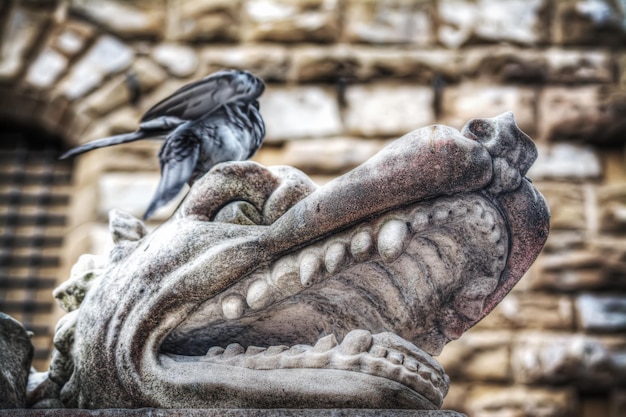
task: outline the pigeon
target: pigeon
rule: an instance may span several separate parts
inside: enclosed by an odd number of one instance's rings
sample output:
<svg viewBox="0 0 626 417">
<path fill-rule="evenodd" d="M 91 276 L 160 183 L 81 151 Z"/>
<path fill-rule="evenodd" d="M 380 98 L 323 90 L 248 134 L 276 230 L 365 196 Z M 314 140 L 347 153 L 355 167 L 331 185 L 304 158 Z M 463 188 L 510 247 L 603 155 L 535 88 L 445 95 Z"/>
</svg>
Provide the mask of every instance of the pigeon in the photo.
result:
<svg viewBox="0 0 626 417">
<path fill-rule="evenodd" d="M 222 162 L 246 160 L 253 156 L 261 145 L 265 134 L 265 125 L 260 113 L 258 99 L 265 89 L 263 81 L 249 72 L 238 70 L 223 70 L 210 75 L 198 81 L 187 84 L 149 109 L 141 118 L 138 129 L 133 132 L 98 139 L 72 149 L 60 157 L 64 159 L 99 148 L 146 139 L 165 139 L 158 155 L 161 169 L 161 178 L 156 192 L 143 218 L 148 219 L 158 209 L 176 197 L 185 184 L 191 185 L 215 165 Z"/>
</svg>

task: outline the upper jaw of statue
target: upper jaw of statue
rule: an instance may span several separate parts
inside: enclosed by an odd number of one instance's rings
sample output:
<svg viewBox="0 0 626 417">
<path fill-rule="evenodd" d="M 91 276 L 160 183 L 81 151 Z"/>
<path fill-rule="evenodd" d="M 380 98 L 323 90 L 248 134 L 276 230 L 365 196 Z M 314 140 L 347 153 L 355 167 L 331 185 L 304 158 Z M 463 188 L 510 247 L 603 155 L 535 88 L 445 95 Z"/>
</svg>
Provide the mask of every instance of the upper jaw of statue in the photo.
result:
<svg viewBox="0 0 626 417">
<path fill-rule="evenodd" d="M 72 350 L 73 374 L 63 376 L 65 403 L 78 406 L 255 407 L 376 407 L 437 409 L 447 392 L 449 379 L 432 356 L 492 310 L 534 260 L 547 236 L 548 216 L 544 200 L 524 177 L 537 154 L 531 140 L 518 129 L 509 113 L 496 118 L 471 120 L 461 132 L 438 125 L 414 131 L 391 144 L 365 164 L 319 188 L 298 170 L 287 167 L 266 168 L 250 161 L 219 165 L 198 181 L 172 218 L 148 235 L 139 221 L 121 212 L 112 212 L 111 223 L 116 247 L 78 310 L 65 324 L 76 337 L 70 350 L 59 336 L 60 357 Z M 100 399 L 89 393 L 89 381 L 95 379 L 120 388 L 119 392 Z M 74 281 L 57 290 L 57 297 L 70 303 Z M 81 278 L 83 269 L 79 264 L 74 275 Z"/>
</svg>

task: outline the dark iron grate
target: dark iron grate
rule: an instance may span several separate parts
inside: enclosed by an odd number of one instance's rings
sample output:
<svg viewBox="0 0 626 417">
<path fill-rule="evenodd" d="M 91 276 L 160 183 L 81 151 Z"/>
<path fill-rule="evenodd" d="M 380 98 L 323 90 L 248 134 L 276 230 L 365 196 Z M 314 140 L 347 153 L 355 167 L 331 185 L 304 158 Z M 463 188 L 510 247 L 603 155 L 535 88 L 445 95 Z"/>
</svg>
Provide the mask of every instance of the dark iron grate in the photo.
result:
<svg viewBox="0 0 626 417">
<path fill-rule="evenodd" d="M 51 293 L 61 280 L 58 272 L 67 208 L 70 197 L 69 191 L 72 169 L 71 162 L 57 160 L 61 150 L 60 141 L 45 135 L 19 126 L 0 125 L 0 311 L 7 313 L 23 323 L 26 328 L 34 333 L 35 357 L 34 365 L 45 366 L 51 352 L 54 320 L 51 314 L 54 308 L 54 301 Z"/>
</svg>

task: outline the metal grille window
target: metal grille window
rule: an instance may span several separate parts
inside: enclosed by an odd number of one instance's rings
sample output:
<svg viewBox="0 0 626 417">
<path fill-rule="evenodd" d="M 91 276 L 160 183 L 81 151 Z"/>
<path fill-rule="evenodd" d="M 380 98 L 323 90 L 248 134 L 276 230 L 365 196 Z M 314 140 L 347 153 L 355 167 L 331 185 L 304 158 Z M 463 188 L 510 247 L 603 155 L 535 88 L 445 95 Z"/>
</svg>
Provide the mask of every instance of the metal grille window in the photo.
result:
<svg viewBox="0 0 626 417">
<path fill-rule="evenodd" d="M 39 370 L 46 369 L 52 346 L 51 340 L 55 324 L 52 314 L 54 307 L 52 291 L 64 278 L 59 276 L 62 243 L 65 230 L 72 167 L 71 162 L 58 160 L 62 141 L 19 126 L 0 125 L 0 222 L 0 311 L 7 313 L 23 323 L 26 328 L 34 333 L 33 340 L 35 351 L 34 365 Z"/>
</svg>

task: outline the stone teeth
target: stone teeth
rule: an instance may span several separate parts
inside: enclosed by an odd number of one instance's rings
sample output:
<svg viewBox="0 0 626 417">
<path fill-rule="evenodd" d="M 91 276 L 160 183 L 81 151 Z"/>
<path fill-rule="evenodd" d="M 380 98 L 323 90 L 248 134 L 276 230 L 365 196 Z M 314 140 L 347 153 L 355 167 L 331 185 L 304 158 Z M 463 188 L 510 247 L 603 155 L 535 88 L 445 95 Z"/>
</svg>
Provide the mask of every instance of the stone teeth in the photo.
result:
<svg viewBox="0 0 626 417">
<path fill-rule="evenodd" d="M 329 274 L 333 274 L 338 271 L 339 268 L 344 265 L 347 257 L 346 249 L 344 244 L 339 242 L 335 242 L 330 244 L 326 250 L 324 263 L 327 270 Z"/>
<path fill-rule="evenodd" d="M 299 344 L 291 347 L 287 352 L 288 355 L 296 355 L 304 353 L 311 350 L 313 348 L 312 347 L 308 345 Z"/>
<path fill-rule="evenodd" d="M 321 268 L 321 262 L 320 258 L 316 255 L 312 253 L 307 253 L 302 256 L 301 260 L 299 272 L 300 272 L 300 280 L 302 285 L 306 287 L 310 286 L 315 283 L 320 282 L 322 277 Z"/>
<path fill-rule="evenodd" d="M 241 345 L 238 343 L 232 343 L 227 346 L 222 355 L 223 358 L 230 358 L 244 353 L 245 352 L 245 348 Z"/>
<path fill-rule="evenodd" d="M 289 347 L 284 345 L 278 345 L 276 346 L 272 346 L 268 347 L 266 351 L 265 350 L 264 355 L 270 356 L 279 354 L 289 349 Z"/>
<path fill-rule="evenodd" d="M 332 349 L 338 345 L 337 340 L 334 334 L 330 334 L 322 338 L 317 341 L 312 350 L 313 352 L 320 353 L 328 351 Z"/>
<path fill-rule="evenodd" d="M 352 255 L 357 262 L 363 262 L 369 260 L 374 243 L 371 235 L 368 231 L 364 230 L 355 234 L 351 240 L 350 249 Z"/>
<path fill-rule="evenodd" d="M 366 330 L 362 330 L 354 330 L 348 333 L 344 338 L 340 346 L 341 351 L 349 355 L 355 355 L 363 352 L 367 352 L 370 348 L 372 344 L 372 336 L 370 332 Z"/>
<path fill-rule="evenodd" d="M 289 255 L 282 258 L 275 262 L 271 269 L 270 276 L 272 281 L 279 291 L 280 291 L 287 295 L 294 294 L 302 289 L 299 277 L 299 269 L 294 256 Z"/>
<path fill-rule="evenodd" d="M 244 312 L 244 299 L 239 295 L 233 294 L 235 295 L 228 295 L 222 299 L 222 311 L 225 318 L 232 320 L 237 319 L 242 317 Z"/>
<path fill-rule="evenodd" d="M 428 226 L 429 222 L 429 214 L 422 210 L 418 210 L 414 215 L 411 224 L 412 229 L 415 231 L 419 231 L 424 229 Z"/>
<path fill-rule="evenodd" d="M 212 346 L 207 352 L 205 356 L 208 357 L 213 357 L 221 355 L 225 350 L 225 349 L 219 346 Z"/>
<path fill-rule="evenodd" d="M 403 364 L 408 370 L 413 372 L 417 372 L 419 366 L 417 361 L 415 359 L 405 355 L 404 359 Z"/>
<path fill-rule="evenodd" d="M 378 237 L 378 247 L 379 253 L 383 261 L 387 263 L 390 263 L 396 260 L 404 251 L 409 241 L 409 231 L 405 222 L 398 220 L 390 220 L 381 227 Z"/>
<path fill-rule="evenodd" d="M 266 351 L 267 348 L 264 347 L 250 346 L 246 349 L 245 355 L 255 355 L 263 352 Z"/>
<path fill-rule="evenodd" d="M 246 298 L 247 303 L 252 309 L 257 310 L 264 308 L 272 304 L 275 300 L 275 294 L 272 290 L 269 284 L 263 279 L 258 279 L 253 281 L 248 288 Z"/>
<path fill-rule="evenodd" d="M 369 352 L 371 356 L 379 358 L 385 358 L 387 354 L 387 350 L 385 347 L 375 344 L 374 344 L 371 348 Z"/>
</svg>

